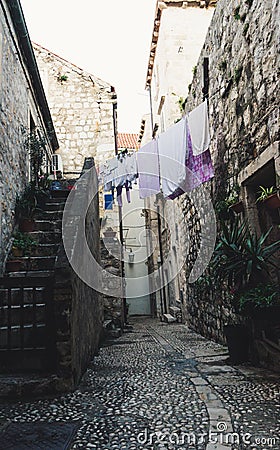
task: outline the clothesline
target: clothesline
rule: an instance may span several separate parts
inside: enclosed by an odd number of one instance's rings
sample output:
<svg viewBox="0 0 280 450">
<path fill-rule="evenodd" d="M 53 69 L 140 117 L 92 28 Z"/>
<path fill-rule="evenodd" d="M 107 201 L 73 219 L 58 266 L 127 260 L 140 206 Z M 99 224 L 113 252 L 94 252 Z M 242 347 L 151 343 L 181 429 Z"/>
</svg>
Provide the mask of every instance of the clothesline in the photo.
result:
<svg viewBox="0 0 280 450">
<path fill-rule="evenodd" d="M 104 185 L 104 191 L 117 191 L 117 199 L 119 206 L 122 206 L 122 189 L 125 188 L 128 202 L 130 203 L 130 191 L 132 187 L 132 182 L 139 178 L 139 196 L 143 199 L 159 193 L 161 189 L 165 197 L 173 200 L 185 192 L 189 191 L 211 179 L 214 174 L 209 148 L 210 138 L 207 101 L 206 100 L 175 124 L 140 148 L 136 157 L 136 152 L 125 153 L 115 157 L 100 166 L 99 175 L 100 183 Z"/>
</svg>

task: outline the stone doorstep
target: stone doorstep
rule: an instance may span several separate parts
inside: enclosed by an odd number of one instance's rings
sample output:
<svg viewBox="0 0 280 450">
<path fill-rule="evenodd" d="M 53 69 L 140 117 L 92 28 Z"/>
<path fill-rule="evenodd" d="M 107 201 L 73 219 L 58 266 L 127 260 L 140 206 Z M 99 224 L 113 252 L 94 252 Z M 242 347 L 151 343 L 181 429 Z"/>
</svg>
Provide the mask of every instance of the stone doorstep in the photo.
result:
<svg viewBox="0 0 280 450">
<path fill-rule="evenodd" d="M 40 270 L 34 271 L 36 270 L 32 270 L 28 271 L 12 272 L 7 273 L 9 274 L 7 275 L 10 277 L 31 277 L 29 278 L 38 277 L 45 277 L 43 278 L 52 277 L 54 274 L 54 270 Z"/>
<path fill-rule="evenodd" d="M 32 398 L 37 396 L 52 395 L 57 392 L 58 394 L 61 380 L 56 374 L 43 375 L 41 376 L 37 374 L 19 375 L 12 374 L 10 375 L 0 374 L 0 399 L 4 400 L 7 399 L 16 399 L 24 397 Z M 1 421 L 0 423 L 0 431 L 1 429 Z"/>
<path fill-rule="evenodd" d="M 170 323 L 178 322 L 177 321 L 177 319 L 170 314 L 166 313 L 168 314 L 163 314 L 163 318 L 165 322 Z"/>
</svg>

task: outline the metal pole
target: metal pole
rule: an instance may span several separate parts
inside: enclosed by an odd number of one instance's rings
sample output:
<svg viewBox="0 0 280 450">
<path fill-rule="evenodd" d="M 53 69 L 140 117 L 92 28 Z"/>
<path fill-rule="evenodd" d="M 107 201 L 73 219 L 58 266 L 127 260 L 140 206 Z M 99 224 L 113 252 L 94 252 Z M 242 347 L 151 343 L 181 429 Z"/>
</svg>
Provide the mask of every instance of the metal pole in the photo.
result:
<svg viewBox="0 0 280 450">
<path fill-rule="evenodd" d="M 121 247 L 121 281 L 122 303 L 122 319 L 124 326 L 127 321 L 126 305 L 126 301 L 123 282 L 124 274 L 124 259 L 123 248 L 124 238 L 123 234 L 122 213 L 122 207 L 118 205 L 119 225 L 119 231 Z M 117 102 L 113 102 L 113 118 L 114 136 L 115 154 L 117 157 L 118 153 L 118 149 L 117 126 Z"/>
<path fill-rule="evenodd" d="M 160 258 L 161 262 L 160 263 L 160 270 L 162 282 L 164 282 L 163 263 L 163 252 L 161 236 L 161 221 L 160 210 L 159 205 L 157 205 L 157 209 L 158 225 L 159 244 Z M 165 287 L 164 285 L 161 290 L 162 296 L 163 296 L 164 310 L 165 315 L 167 312 L 167 303 Z"/>
</svg>

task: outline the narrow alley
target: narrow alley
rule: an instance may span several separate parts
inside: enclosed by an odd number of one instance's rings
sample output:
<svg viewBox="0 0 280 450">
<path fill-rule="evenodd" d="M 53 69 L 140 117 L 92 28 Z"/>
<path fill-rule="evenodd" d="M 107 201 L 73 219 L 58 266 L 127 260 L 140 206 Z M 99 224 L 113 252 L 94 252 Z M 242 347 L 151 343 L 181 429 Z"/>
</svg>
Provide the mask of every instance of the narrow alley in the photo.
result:
<svg viewBox="0 0 280 450">
<path fill-rule="evenodd" d="M 227 348 L 206 339 L 181 324 L 166 324 L 153 319 L 139 318 L 129 321 L 133 325 L 121 337 L 105 341 L 98 356 L 94 358 L 77 390 L 61 397 L 2 404 L 0 411 L 2 435 L 0 441 L 1 450 L 15 449 L 20 450 L 30 449 L 59 450 L 68 448 L 75 449 L 200 449 L 278 449 L 280 425 L 279 378 L 277 374 L 245 364 L 233 367 L 228 364 Z M 61 424 L 65 431 L 61 441 L 56 426 Z M 34 448 L 34 438 L 38 426 L 36 444 Z"/>
</svg>

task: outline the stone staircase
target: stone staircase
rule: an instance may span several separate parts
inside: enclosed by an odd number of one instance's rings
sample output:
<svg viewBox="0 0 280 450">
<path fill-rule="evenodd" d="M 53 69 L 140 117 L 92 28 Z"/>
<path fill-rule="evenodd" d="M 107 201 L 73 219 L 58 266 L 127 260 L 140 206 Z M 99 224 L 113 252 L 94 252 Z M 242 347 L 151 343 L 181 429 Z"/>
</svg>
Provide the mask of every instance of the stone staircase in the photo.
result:
<svg viewBox="0 0 280 450">
<path fill-rule="evenodd" d="M 62 232 L 61 228 L 63 211 L 69 191 L 65 192 L 61 198 L 49 198 L 43 211 L 38 211 L 35 217 L 36 224 L 35 231 L 28 233 L 38 243 L 31 252 L 30 256 L 20 257 L 14 257 L 17 261 L 17 267 L 13 269 L 10 264 L 6 264 L 6 270 L 4 275 L 0 280 L 0 368 L 1 372 L 34 371 L 51 371 L 55 363 L 55 333 L 53 307 L 54 270 L 57 251 L 62 240 Z"/>
</svg>

